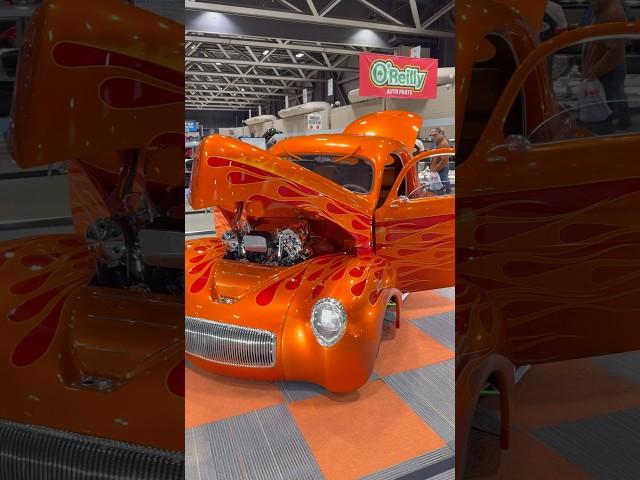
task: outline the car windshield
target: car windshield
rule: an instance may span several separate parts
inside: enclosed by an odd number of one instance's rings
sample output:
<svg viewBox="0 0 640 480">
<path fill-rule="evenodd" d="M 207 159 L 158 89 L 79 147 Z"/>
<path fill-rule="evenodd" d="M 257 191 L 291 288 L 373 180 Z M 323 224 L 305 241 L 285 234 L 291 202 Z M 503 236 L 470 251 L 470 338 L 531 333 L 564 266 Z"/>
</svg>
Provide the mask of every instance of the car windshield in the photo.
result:
<svg viewBox="0 0 640 480">
<path fill-rule="evenodd" d="M 334 182 L 348 190 L 361 194 L 367 194 L 371 192 L 373 184 L 373 165 L 368 161 L 358 157 L 345 157 L 326 155 L 308 154 L 310 155 L 283 156 L 287 159 Z"/>
</svg>

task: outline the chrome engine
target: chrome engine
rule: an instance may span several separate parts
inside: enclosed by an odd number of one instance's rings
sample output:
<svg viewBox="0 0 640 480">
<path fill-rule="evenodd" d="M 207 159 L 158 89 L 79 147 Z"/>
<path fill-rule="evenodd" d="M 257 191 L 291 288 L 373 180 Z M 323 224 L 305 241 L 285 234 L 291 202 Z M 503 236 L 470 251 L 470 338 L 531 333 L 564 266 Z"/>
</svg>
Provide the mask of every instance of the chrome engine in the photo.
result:
<svg viewBox="0 0 640 480">
<path fill-rule="evenodd" d="M 231 230 L 224 233 L 221 238 L 226 247 L 227 253 L 225 258 L 268 265 L 285 266 L 290 266 L 310 258 L 314 254 L 311 245 L 312 239 L 307 228 L 303 226 L 298 228 L 278 228 L 272 231 L 255 230 L 250 228 L 245 231 Z"/>
<path fill-rule="evenodd" d="M 184 286 L 184 276 L 182 268 L 184 236 L 182 222 L 165 218 L 145 217 L 145 221 L 136 212 L 98 219 L 90 225 L 85 235 L 90 250 L 98 255 L 95 283 L 104 286 L 160 293 L 182 294 Z"/>
</svg>

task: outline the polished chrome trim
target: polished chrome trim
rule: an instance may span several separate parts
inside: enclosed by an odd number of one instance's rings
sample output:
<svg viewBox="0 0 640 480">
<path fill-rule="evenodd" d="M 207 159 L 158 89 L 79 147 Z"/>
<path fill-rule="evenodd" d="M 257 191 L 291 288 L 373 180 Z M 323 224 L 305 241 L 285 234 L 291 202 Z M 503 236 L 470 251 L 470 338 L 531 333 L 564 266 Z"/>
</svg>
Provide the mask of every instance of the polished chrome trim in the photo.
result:
<svg viewBox="0 0 640 480">
<path fill-rule="evenodd" d="M 344 336 L 346 329 L 347 315 L 343 304 L 338 300 L 332 297 L 323 297 L 316 302 L 312 308 L 311 312 L 310 321 L 314 335 L 319 344 L 325 347 L 332 347 Z M 337 337 L 331 340 L 327 340 L 319 334 L 314 319 L 316 309 L 323 304 L 329 304 L 337 308 L 340 313 L 341 319 L 341 330 Z"/>
<path fill-rule="evenodd" d="M 274 366 L 276 362 L 276 334 L 265 330 L 250 328 L 193 317 L 185 316 L 185 351 L 190 354 L 216 363 L 233 366 L 257 368 L 269 368 Z"/>
<path fill-rule="evenodd" d="M 84 480 L 107 479 L 148 480 L 185 480 L 185 468 L 184 457 L 182 453 L 65 431 L 39 426 L 20 423 L 0 418 L 0 480 L 58 480 L 67 479 Z"/>
</svg>

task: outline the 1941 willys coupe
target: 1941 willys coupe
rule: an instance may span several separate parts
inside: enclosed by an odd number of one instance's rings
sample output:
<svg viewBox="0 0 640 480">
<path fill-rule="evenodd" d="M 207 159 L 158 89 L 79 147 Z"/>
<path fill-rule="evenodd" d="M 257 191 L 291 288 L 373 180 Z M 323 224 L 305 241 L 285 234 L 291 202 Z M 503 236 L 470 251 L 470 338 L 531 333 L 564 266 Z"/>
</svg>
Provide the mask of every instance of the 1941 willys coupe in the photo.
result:
<svg viewBox="0 0 640 480">
<path fill-rule="evenodd" d="M 388 111 L 367 115 L 353 122 L 340 134 L 306 136 L 282 140 L 266 152 L 230 138 L 214 135 L 205 139 L 199 147 L 190 189 L 190 202 L 194 209 L 217 207 L 232 228 L 217 237 L 193 240 L 186 243 L 186 349 L 188 359 L 212 371 L 233 376 L 256 379 L 309 381 L 335 392 L 351 392 L 365 383 L 371 374 L 380 343 L 384 316 L 389 300 L 395 300 L 398 322 L 400 318 L 401 293 L 450 286 L 454 280 L 454 195 L 434 195 L 419 181 L 417 164 L 436 156 L 453 155 L 453 149 L 433 150 L 412 158 L 411 154 L 422 120 L 418 115 L 401 111 Z"/>
</svg>

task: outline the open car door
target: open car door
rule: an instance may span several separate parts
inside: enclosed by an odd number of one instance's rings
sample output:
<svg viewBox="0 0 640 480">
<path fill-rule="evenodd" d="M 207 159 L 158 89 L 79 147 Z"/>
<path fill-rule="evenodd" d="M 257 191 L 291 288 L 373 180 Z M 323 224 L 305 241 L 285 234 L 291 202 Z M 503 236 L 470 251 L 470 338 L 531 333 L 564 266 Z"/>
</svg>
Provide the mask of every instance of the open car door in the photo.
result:
<svg viewBox="0 0 640 480">
<path fill-rule="evenodd" d="M 516 365 L 564 360 L 640 349 L 640 164 L 636 156 L 640 145 L 639 118 L 632 118 L 634 109 L 623 103 L 634 100 L 606 99 L 614 115 L 597 121 L 587 121 L 575 98 L 583 78 L 573 70 L 552 79 L 548 66 L 578 47 L 587 49 L 601 41 L 624 49 L 629 39 L 640 38 L 640 23 L 618 23 L 597 25 L 565 33 L 536 48 L 516 70 L 496 106 L 478 145 L 457 172 L 457 193 L 457 292 L 478 292 L 465 295 L 457 314 L 457 325 L 481 324 L 502 338 L 502 352 Z M 537 125 L 528 125 L 521 134 L 505 136 L 505 123 L 520 93 L 526 98 L 529 80 L 545 72 L 562 110 Z M 479 312 L 488 312 L 491 318 L 480 321 Z M 627 81 L 627 95 L 633 86 Z"/>
<path fill-rule="evenodd" d="M 389 261 L 398 274 L 401 291 L 406 292 L 448 287 L 454 285 L 455 242 L 454 238 L 455 226 L 455 196 L 450 193 L 437 194 L 430 190 L 427 178 L 423 175 L 417 174 L 421 181 L 404 181 L 408 175 L 416 175 L 419 169 L 415 168 L 419 163 L 425 163 L 438 156 L 454 156 L 454 149 L 439 149 L 426 152 L 413 158 L 404 165 L 383 205 L 375 211 L 375 227 L 376 253 Z M 416 185 L 420 185 L 411 192 L 401 192 L 401 185 Z"/>
</svg>

